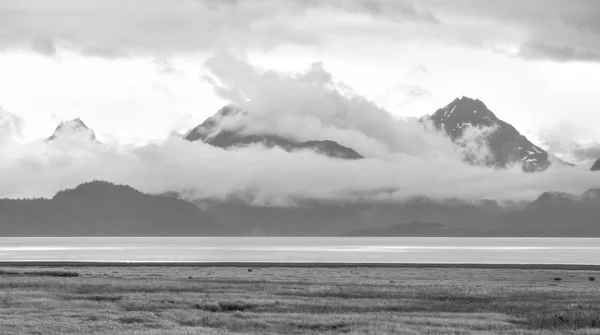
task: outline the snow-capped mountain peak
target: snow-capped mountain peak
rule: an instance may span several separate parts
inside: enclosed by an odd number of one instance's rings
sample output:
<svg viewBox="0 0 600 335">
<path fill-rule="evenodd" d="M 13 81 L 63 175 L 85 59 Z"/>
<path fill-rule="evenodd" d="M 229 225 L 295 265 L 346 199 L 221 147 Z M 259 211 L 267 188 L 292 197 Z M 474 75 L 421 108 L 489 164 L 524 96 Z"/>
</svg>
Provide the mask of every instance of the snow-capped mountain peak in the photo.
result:
<svg viewBox="0 0 600 335">
<path fill-rule="evenodd" d="M 483 102 L 477 99 L 473 99 L 463 96 L 462 98 L 458 98 L 436 112 L 431 118 L 437 124 L 452 124 L 455 126 L 445 130 L 450 131 L 451 136 L 462 132 L 461 130 L 468 125 L 478 127 L 486 126 L 487 127 L 493 126 L 499 120 L 493 112 L 491 112 Z"/>
<path fill-rule="evenodd" d="M 69 121 L 64 121 L 59 124 L 56 129 L 53 135 L 49 137 L 46 141 L 49 142 L 57 140 L 68 140 L 81 141 L 98 142 L 95 134 L 93 130 L 86 126 L 86 125 L 80 118 L 76 118 Z"/>
<path fill-rule="evenodd" d="M 485 164 L 502 168 L 514 164 L 520 164 L 527 171 L 541 171 L 546 169 L 551 163 L 548 153 L 538 146 L 534 144 L 521 134 L 511 125 L 498 118 L 481 100 L 465 97 L 456 99 L 446 106 L 436 111 L 430 118 L 434 126 L 448 135 L 452 141 L 460 143 L 467 132 L 471 128 L 486 129 L 491 131 L 483 132 L 486 136 L 485 141 L 491 155 Z"/>
</svg>

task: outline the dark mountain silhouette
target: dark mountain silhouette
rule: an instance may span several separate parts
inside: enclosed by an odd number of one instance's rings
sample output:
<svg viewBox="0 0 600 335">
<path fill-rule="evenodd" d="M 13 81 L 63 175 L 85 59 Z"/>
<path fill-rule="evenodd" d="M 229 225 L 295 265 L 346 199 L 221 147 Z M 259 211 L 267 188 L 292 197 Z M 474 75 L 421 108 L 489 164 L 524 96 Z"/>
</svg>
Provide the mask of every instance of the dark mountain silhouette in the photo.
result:
<svg viewBox="0 0 600 335">
<path fill-rule="evenodd" d="M 534 202 L 500 205 L 494 201 L 467 202 L 455 199 L 436 201 L 425 198 L 416 198 L 400 203 L 343 203 L 328 201 L 299 201 L 295 207 L 273 207 L 250 205 L 238 199 L 230 199 L 223 201 L 199 201 L 196 205 L 176 198 L 178 194 L 171 192 L 160 195 L 147 195 L 130 187 L 97 181 L 83 184 L 74 189 L 59 192 L 51 199 L 0 199 L 0 236 L 349 236 L 596 236 L 600 236 L 600 189 L 591 189 L 581 195 L 553 192 L 542 193 Z"/>
<path fill-rule="evenodd" d="M 592 166 L 590 170 L 593 171 L 600 171 L 600 159 L 598 159 Z"/>
<path fill-rule="evenodd" d="M 580 195 L 560 192 L 545 192 L 523 209 L 516 212 L 501 215 L 493 219 L 493 225 L 492 234 L 512 236 L 570 236 L 595 237 L 600 236 L 600 189 L 595 188 L 587 191 Z"/>
<path fill-rule="evenodd" d="M 86 126 L 86 125 L 79 117 L 73 120 L 61 122 L 57 127 L 52 135 L 46 139 L 46 142 L 50 142 L 61 139 L 84 141 L 99 143 L 93 130 Z"/>
<path fill-rule="evenodd" d="M 52 199 L 0 199 L 0 236 L 191 236 L 213 235 L 218 228 L 214 221 L 194 204 L 173 198 L 144 194 L 128 186 L 115 185 L 107 182 L 96 181 L 83 184 L 73 189 L 58 192 Z"/>
<path fill-rule="evenodd" d="M 5 110 L 0 105 L 0 140 L 5 138 L 14 139 L 19 139 L 22 135 L 21 129 L 22 127 L 22 120 L 16 115 L 9 112 Z"/>
<path fill-rule="evenodd" d="M 593 188 L 579 195 L 560 192 L 546 192 L 542 194 L 534 201 L 505 208 L 499 208 L 489 203 L 472 206 L 463 203 L 453 204 L 448 203 L 435 205 L 427 201 L 423 201 L 420 210 L 407 216 L 410 206 L 402 205 L 397 208 L 396 219 L 401 222 L 385 225 L 384 221 L 378 223 L 383 226 L 376 226 L 366 229 L 350 229 L 350 236 L 503 236 L 516 237 L 523 236 L 546 237 L 600 237 L 600 188 Z M 430 209 L 442 214 L 434 221 L 435 216 L 428 213 Z"/>
<path fill-rule="evenodd" d="M 446 106 L 436 111 L 430 118 L 436 128 L 445 132 L 454 142 L 461 140 L 466 130 L 473 127 L 478 128 L 489 128 L 490 132 L 484 140 L 489 148 L 491 156 L 485 160 L 485 164 L 492 167 L 503 168 L 515 163 L 521 164 L 524 170 L 529 172 L 542 171 L 548 168 L 553 161 L 561 162 L 560 160 L 551 156 L 544 150 L 534 144 L 521 134 L 511 125 L 500 119 L 479 100 L 464 97 L 456 99 Z M 466 157 L 467 162 L 473 162 L 473 157 Z M 572 164 L 562 162 L 571 166 Z"/>
<path fill-rule="evenodd" d="M 399 224 L 389 227 L 354 230 L 349 232 L 348 236 L 363 237 L 400 237 L 407 236 L 405 237 L 416 236 L 445 236 L 454 235 L 453 232 L 460 236 L 462 232 L 458 231 L 451 231 L 448 227 L 438 223 L 426 222 L 410 222 L 412 223 Z"/>
<path fill-rule="evenodd" d="M 232 200 L 216 202 L 198 202 L 207 213 L 219 221 L 224 235 L 245 236 L 257 235 L 266 236 L 478 236 L 551 236 L 555 237 L 578 236 L 600 236 L 600 189 L 592 189 L 578 196 L 566 193 L 545 192 L 534 201 L 501 205 L 493 201 L 483 201 L 472 203 L 455 199 L 436 201 L 425 198 L 415 198 L 402 203 L 342 203 L 318 201 L 303 201 L 292 207 L 273 207 L 250 205 L 240 200 Z"/>
<path fill-rule="evenodd" d="M 244 127 L 233 130 L 222 129 L 221 124 L 229 118 L 240 117 L 244 117 L 247 115 L 245 111 L 230 105 L 224 107 L 214 115 L 210 117 L 201 124 L 191 130 L 185 135 L 185 139 L 189 141 L 196 141 L 200 140 L 211 145 L 223 148 L 240 147 L 260 143 L 268 147 L 280 147 L 287 151 L 310 150 L 314 151 L 320 154 L 335 158 L 346 159 L 359 159 L 364 158 L 352 149 L 341 145 L 334 141 L 326 140 L 322 141 L 318 140 L 312 141 L 298 142 L 288 138 L 271 134 L 243 134 Z"/>
<path fill-rule="evenodd" d="M 456 200 L 450 200 L 439 202 L 424 198 L 416 198 L 402 203 L 371 203 L 367 202 L 357 203 L 348 202 L 344 203 L 329 201 L 299 201 L 296 206 L 284 207 L 275 207 L 252 205 L 240 200 L 233 200 L 214 202 L 198 202 L 199 206 L 220 223 L 224 235 L 250 235 L 258 231 L 267 236 L 346 236 L 349 231 L 355 230 L 390 227 L 399 224 L 414 222 L 441 222 L 456 234 L 471 235 L 474 230 L 482 230 L 482 223 L 488 222 L 491 217 L 523 208 L 517 205 L 502 207 L 492 200 L 474 204 Z"/>
</svg>

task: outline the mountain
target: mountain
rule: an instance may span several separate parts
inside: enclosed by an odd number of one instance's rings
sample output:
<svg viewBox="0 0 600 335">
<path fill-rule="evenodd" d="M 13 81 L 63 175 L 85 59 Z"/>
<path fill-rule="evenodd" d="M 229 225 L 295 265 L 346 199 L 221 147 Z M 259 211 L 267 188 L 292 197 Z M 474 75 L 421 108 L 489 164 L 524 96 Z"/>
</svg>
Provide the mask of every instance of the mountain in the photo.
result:
<svg viewBox="0 0 600 335">
<path fill-rule="evenodd" d="M 454 141 L 460 144 L 469 129 L 489 129 L 490 133 L 484 138 L 491 155 L 485 159 L 484 164 L 492 167 L 504 168 L 514 163 L 521 164 L 524 170 L 529 172 L 546 170 L 550 165 L 552 157 L 544 150 L 534 144 L 519 132 L 511 125 L 500 119 L 480 100 L 463 97 L 453 101 L 443 108 L 437 110 L 430 118 L 436 128 L 444 132 Z M 473 162 L 472 157 L 466 157 L 467 161 Z M 461 143 L 466 146 L 470 143 Z"/>
<path fill-rule="evenodd" d="M 74 189 L 60 191 L 51 199 L 0 199 L 0 236 L 202 236 L 215 234 L 219 228 L 213 220 L 192 203 L 173 198 L 145 194 L 127 186 L 115 185 L 107 182 L 96 181 L 80 185 Z"/>
<path fill-rule="evenodd" d="M 56 128 L 54 133 L 50 137 L 46 139 L 46 142 L 50 142 L 59 140 L 78 141 L 83 141 L 95 143 L 99 143 L 93 130 L 86 126 L 86 125 L 80 118 L 73 119 L 73 120 L 61 122 Z"/>
<path fill-rule="evenodd" d="M 158 195 L 145 194 L 127 186 L 98 181 L 94 181 L 57 193 L 52 199 L 0 199 L 0 236 L 514 236 L 551 236 L 556 237 L 577 236 L 600 237 L 600 188 L 591 189 L 579 195 L 556 192 L 544 192 L 534 202 L 500 205 L 494 201 L 466 202 L 454 199 L 439 201 L 423 198 L 414 198 L 401 203 L 342 203 L 330 201 L 303 201 L 292 207 L 274 207 L 250 205 L 234 199 L 193 203 L 177 199 L 175 192 Z"/>
<path fill-rule="evenodd" d="M 600 189 L 594 188 L 579 195 L 561 192 L 546 192 L 542 194 L 534 201 L 527 205 L 524 209 L 511 213 L 500 215 L 493 219 L 491 234 L 495 235 L 516 236 L 570 236 L 593 237 L 600 236 Z"/>
<path fill-rule="evenodd" d="M 565 237 L 576 236 L 599 237 L 600 231 L 600 189 L 591 189 L 580 195 L 556 192 L 545 192 L 534 201 L 503 204 L 492 201 L 467 202 L 456 199 L 436 200 L 424 198 L 415 198 L 399 203 L 344 203 L 329 201 L 299 201 L 296 206 L 282 207 L 273 207 L 247 204 L 240 200 L 231 199 L 217 202 L 196 202 L 204 211 L 219 222 L 223 234 L 230 236 L 252 236 L 258 234 L 262 236 L 503 236 L 515 237 L 532 236 Z"/>
<path fill-rule="evenodd" d="M 351 231 L 385 228 L 413 222 L 440 222 L 456 235 L 471 235 L 475 232 L 486 230 L 484 224 L 492 217 L 522 208 L 522 206 L 502 206 L 492 201 L 476 203 L 469 203 L 457 200 L 437 201 L 424 198 L 415 198 L 401 203 L 385 203 L 363 202 L 359 203 L 327 201 L 298 201 L 295 206 L 264 206 L 248 204 L 240 200 L 232 199 L 217 202 L 201 201 L 196 202 L 205 212 L 218 221 L 224 234 L 236 236 L 248 236 L 258 231 L 267 236 L 346 236 Z M 426 231 L 421 232 L 428 236 Z"/>
<path fill-rule="evenodd" d="M 422 222 L 410 222 L 412 223 L 398 224 L 390 227 L 378 228 L 363 229 L 350 231 L 348 235 L 358 237 L 400 237 L 407 236 L 405 237 L 414 236 L 447 236 L 453 232 L 449 231 L 448 227 L 438 223 Z"/>
<path fill-rule="evenodd" d="M 600 159 L 598 159 L 593 165 L 590 170 L 593 171 L 600 171 Z"/>
<path fill-rule="evenodd" d="M 353 149 L 341 145 L 335 141 L 327 140 L 318 140 L 299 142 L 289 138 L 271 134 L 244 134 L 245 126 L 239 126 L 234 129 L 224 129 L 223 124 L 230 124 L 233 119 L 247 117 L 247 112 L 232 105 L 229 105 L 224 107 L 214 115 L 210 117 L 201 124 L 189 131 L 184 138 L 189 141 L 196 141 L 200 140 L 211 145 L 223 148 L 240 147 L 260 143 L 268 147 L 279 147 L 287 151 L 311 150 L 323 155 L 335 158 L 354 160 L 364 158 Z"/>
</svg>

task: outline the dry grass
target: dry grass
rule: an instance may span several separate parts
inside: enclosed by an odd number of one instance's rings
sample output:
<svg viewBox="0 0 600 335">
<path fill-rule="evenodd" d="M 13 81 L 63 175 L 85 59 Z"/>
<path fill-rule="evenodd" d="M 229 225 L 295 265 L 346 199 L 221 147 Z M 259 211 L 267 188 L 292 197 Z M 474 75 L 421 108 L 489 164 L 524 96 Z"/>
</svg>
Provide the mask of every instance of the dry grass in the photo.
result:
<svg viewBox="0 0 600 335">
<path fill-rule="evenodd" d="M 343 268 L 334 269 L 262 268 L 249 272 L 246 268 L 180 268 L 174 267 L 102 268 L 71 268 L 32 268 L 0 269 L 0 334 L 267 334 L 524 334 L 600 334 L 600 291 L 597 283 L 588 279 L 596 274 L 592 271 L 447 269 L 377 269 Z"/>
</svg>

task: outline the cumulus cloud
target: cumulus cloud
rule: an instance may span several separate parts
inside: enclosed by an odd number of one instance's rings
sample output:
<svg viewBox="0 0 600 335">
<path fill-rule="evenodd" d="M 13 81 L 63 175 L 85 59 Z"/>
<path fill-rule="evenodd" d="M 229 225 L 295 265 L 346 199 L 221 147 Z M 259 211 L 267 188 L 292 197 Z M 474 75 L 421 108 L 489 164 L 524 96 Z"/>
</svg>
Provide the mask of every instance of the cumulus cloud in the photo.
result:
<svg viewBox="0 0 600 335">
<path fill-rule="evenodd" d="M 246 133 L 269 133 L 291 137 L 299 141 L 316 140 L 334 140 L 345 146 L 351 147 L 366 157 L 382 157 L 390 153 L 402 153 L 415 156 L 440 155 L 456 156 L 455 149 L 446 138 L 437 133 L 426 133 L 421 125 L 415 120 L 397 120 L 389 113 L 354 92 L 342 83 L 334 81 L 332 74 L 327 71 L 321 63 L 314 63 L 307 71 L 297 74 L 288 74 L 270 70 L 257 69 L 246 61 L 227 53 L 207 60 L 207 67 L 214 76 L 209 79 L 215 88 L 215 92 L 223 98 L 243 107 L 247 112 L 246 117 L 234 119 L 238 122 L 226 125 L 231 128 L 243 126 Z"/>
<path fill-rule="evenodd" d="M 266 129 L 289 136 L 333 139 L 350 146 L 355 146 L 370 154 L 367 159 L 350 161 L 329 158 L 310 151 L 291 152 L 259 145 L 227 150 L 214 147 L 201 142 L 188 142 L 174 136 L 161 142 L 140 146 L 103 145 L 95 142 L 72 140 L 26 143 L 11 142 L 1 139 L 0 152 L 0 197 L 20 197 L 51 196 L 58 191 L 96 178 L 127 184 L 149 193 L 180 191 L 189 199 L 221 199 L 242 195 L 252 204 L 293 205 L 297 199 L 322 199 L 344 201 L 364 200 L 366 193 L 370 201 L 400 201 L 412 196 L 426 196 L 438 199 L 456 197 L 470 200 L 487 199 L 531 199 L 548 190 L 579 192 L 599 185 L 597 175 L 583 169 L 570 169 L 556 165 L 544 173 L 527 174 L 516 168 L 497 170 L 468 165 L 463 162 L 461 149 L 439 134 L 428 130 L 414 121 L 397 119 L 336 81 L 322 64 L 315 64 L 303 73 L 283 73 L 256 68 L 242 59 L 227 54 L 211 59 L 207 64 L 212 74 L 212 79 L 223 96 L 246 107 L 248 118 L 241 119 L 251 126 L 250 131 Z"/>
</svg>

